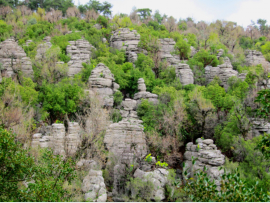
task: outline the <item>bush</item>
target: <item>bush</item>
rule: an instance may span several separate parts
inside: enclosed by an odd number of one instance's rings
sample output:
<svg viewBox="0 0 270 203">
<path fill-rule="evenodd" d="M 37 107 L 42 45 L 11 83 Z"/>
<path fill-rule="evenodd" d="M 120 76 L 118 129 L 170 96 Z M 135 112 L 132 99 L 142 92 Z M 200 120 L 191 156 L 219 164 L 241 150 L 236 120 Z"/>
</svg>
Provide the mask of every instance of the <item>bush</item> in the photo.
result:
<svg viewBox="0 0 270 203">
<path fill-rule="evenodd" d="M 50 201 L 54 202 L 59 201 L 67 201 L 68 197 L 67 192 L 63 189 L 63 185 L 66 180 L 69 182 L 75 177 L 74 170 L 75 163 L 70 159 L 63 160 L 61 156 L 54 156 L 52 151 L 46 149 L 41 152 L 41 157 L 38 158 L 36 163 L 34 157 L 30 155 L 29 151 L 23 149 L 22 144 L 16 141 L 16 135 L 4 129 L 0 128 L 0 185 L 1 190 L 0 197 L 0 201 L 36 201 L 40 202 L 45 201 Z M 28 187 L 23 186 L 22 181 L 27 182 Z"/>
</svg>

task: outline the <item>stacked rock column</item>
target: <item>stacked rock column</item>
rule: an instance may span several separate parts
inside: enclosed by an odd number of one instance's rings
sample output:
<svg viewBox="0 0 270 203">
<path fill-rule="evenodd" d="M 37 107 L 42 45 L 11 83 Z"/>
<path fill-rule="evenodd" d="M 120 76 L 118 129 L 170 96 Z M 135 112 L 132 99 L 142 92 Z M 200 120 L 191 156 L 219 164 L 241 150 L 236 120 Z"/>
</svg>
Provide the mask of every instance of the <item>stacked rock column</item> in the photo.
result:
<svg viewBox="0 0 270 203">
<path fill-rule="evenodd" d="M 76 152 L 78 148 L 78 146 L 80 142 L 80 135 L 79 137 L 80 128 L 79 124 L 75 122 L 69 122 L 68 125 L 68 135 L 66 136 L 65 143 L 66 154 L 69 155 L 74 155 Z"/>
</svg>

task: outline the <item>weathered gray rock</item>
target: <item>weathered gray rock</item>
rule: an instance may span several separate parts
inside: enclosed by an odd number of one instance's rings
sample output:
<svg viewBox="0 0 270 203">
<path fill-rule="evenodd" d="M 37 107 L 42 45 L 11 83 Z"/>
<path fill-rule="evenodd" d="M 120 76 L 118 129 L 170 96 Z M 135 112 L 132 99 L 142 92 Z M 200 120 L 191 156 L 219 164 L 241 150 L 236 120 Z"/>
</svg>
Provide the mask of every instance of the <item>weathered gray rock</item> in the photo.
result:
<svg viewBox="0 0 270 203">
<path fill-rule="evenodd" d="M 134 100 L 137 100 L 137 106 L 141 103 L 140 99 L 148 99 L 148 101 L 152 102 L 154 104 L 158 104 L 158 95 L 150 93 L 151 92 L 146 92 L 146 87 L 144 81 L 143 77 L 142 79 L 141 77 L 138 81 L 138 88 L 139 92 L 134 95 Z"/>
<path fill-rule="evenodd" d="M 85 171 L 93 169 L 94 170 L 98 170 L 98 165 L 96 161 L 92 160 L 85 159 L 81 159 L 81 160 L 77 162 L 76 166 L 78 169 L 85 170 Z"/>
<path fill-rule="evenodd" d="M 255 119 L 251 119 L 252 124 L 252 128 L 249 133 L 248 139 L 253 139 L 251 138 L 257 137 L 264 134 L 265 133 L 269 134 L 270 132 L 270 123 L 267 122 L 263 119 L 253 118 Z"/>
<path fill-rule="evenodd" d="M 82 186 L 82 190 L 85 194 L 85 201 L 102 202 L 106 202 L 107 200 L 107 194 L 106 187 L 104 182 L 104 178 L 102 176 L 102 171 L 99 171 L 91 169 L 89 172 L 89 174 L 84 178 Z"/>
<path fill-rule="evenodd" d="M 223 173 L 224 175 L 224 170 L 219 170 L 219 167 L 223 165 L 225 162 L 225 157 L 221 152 L 221 151 L 217 149 L 216 145 L 212 142 L 214 141 L 210 139 L 203 140 L 199 138 L 199 139 L 196 140 L 197 145 L 196 145 L 191 142 L 186 144 L 186 151 L 184 154 L 185 166 L 183 170 L 191 174 L 186 178 L 188 178 L 192 176 L 200 170 L 203 171 L 206 166 L 208 176 L 213 180 L 215 180 L 216 185 L 220 187 L 220 178 Z M 198 160 L 194 163 L 196 164 L 192 165 L 192 159 L 193 161 L 196 157 Z"/>
<path fill-rule="evenodd" d="M 100 24 L 95 24 L 94 27 L 99 30 L 103 28 L 102 27 Z"/>
<path fill-rule="evenodd" d="M 5 77 L 11 77 L 20 70 L 21 70 L 24 75 L 28 76 L 32 75 L 33 72 L 32 65 L 30 58 L 26 56 L 26 54 L 23 49 L 23 48 L 19 46 L 15 40 L 11 38 L 4 41 L 0 43 L 0 63 L 2 63 L 2 66 L 3 70 L 2 71 Z"/>
<path fill-rule="evenodd" d="M 100 99 L 103 105 L 112 107 L 114 102 L 113 98 L 113 94 L 117 91 L 118 91 L 119 86 L 118 84 L 114 82 L 114 76 L 111 72 L 108 67 L 101 63 L 99 63 L 96 67 L 96 68 L 92 70 L 91 74 L 88 81 L 90 86 L 90 90 L 89 91 L 90 95 L 97 94 L 97 95 Z"/>
<path fill-rule="evenodd" d="M 165 199 L 165 188 L 164 190 L 165 185 L 167 182 L 167 177 L 169 173 L 166 169 L 164 169 L 158 168 L 151 172 L 145 172 L 139 169 L 136 170 L 134 174 L 134 178 L 139 178 L 146 182 L 147 180 L 151 181 L 154 185 L 154 190 L 151 198 L 152 200 L 161 201 Z"/>
<path fill-rule="evenodd" d="M 139 158 L 145 156 L 147 153 L 147 148 L 145 135 L 143 131 L 144 129 L 142 125 L 141 126 L 142 121 L 136 119 L 128 118 L 129 119 L 124 119 L 118 123 L 114 123 L 109 126 L 104 138 L 104 142 L 108 150 L 112 153 L 119 157 L 121 157 L 125 150 L 128 150 L 128 152 L 131 152 L 133 157 L 130 158 L 130 162 L 134 161 L 133 158 Z"/>
<path fill-rule="evenodd" d="M 246 50 L 245 52 L 246 60 L 245 64 L 248 66 L 255 66 L 259 64 L 263 64 L 261 65 L 267 70 L 269 70 L 270 68 L 270 63 L 267 61 L 266 60 L 261 52 L 254 50 Z"/>
<path fill-rule="evenodd" d="M 68 55 L 72 58 L 71 59 L 68 63 L 69 70 L 68 74 L 69 76 L 73 76 L 81 71 L 82 67 L 83 69 L 82 63 L 89 63 L 92 56 L 92 50 L 95 49 L 87 40 L 83 39 L 80 39 L 76 41 L 69 41 L 70 45 L 68 45 L 66 49 L 67 55 Z"/>
<path fill-rule="evenodd" d="M 127 54 L 128 61 L 134 63 L 137 59 L 137 53 L 141 50 L 138 48 L 138 44 L 140 40 L 140 36 L 137 32 L 136 30 L 131 30 L 128 28 L 122 28 L 113 32 L 111 37 L 110 40 L 110 46 L 113 48 L 120 50 L 122 49 L 126 51 L 126 56 Z"/>
<path fill-rule="evenodd" d="M 183 85 L 193 84 L 194 82 L 194 75 L 192 71 L 188 65 L 181 62 L 179 56 L 174 55 L 170 54 L 175 51 L 174 49 L 175 43 L 173 39 L 166 38 L 164 39 L 159 39 L 159 41 L 161 45 L 160 51 L 161 53 L 161 59 L 167 61 L 168 65 L 176 67 L 175 68 L 176 74 L 180 81 Z"/>
<path fill-rule="evenodd" d="M 224 53 L 224 50 L 223 49 L 219 49 L 218 52 L 217 56 L 218 60 Z"/>
</svg>

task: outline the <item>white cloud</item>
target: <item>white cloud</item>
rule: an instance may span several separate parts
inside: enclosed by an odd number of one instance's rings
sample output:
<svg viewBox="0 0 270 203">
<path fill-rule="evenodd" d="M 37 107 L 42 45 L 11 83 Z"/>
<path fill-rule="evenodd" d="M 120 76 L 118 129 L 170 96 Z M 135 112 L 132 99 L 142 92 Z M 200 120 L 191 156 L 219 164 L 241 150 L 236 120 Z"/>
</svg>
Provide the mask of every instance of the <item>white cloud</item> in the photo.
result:
<svg viewBox="0 0 270 203">
<path fill-rule="evenodd" d="M 237 12 L 236 12 L 232 14 L 228 17 L 225 19 L 236 22 L 240 25 L 245 27 L 251 24 L 251 20 L 252 20 L 256 22 L 259 18 L 266 19 L 270 24 L 270 20 L 269 9 L 270 1 L 268 0 L 248 0 L 241 2 L 240 6 Z"/>
<path fill-rule="evenodd" d="M 113 4 L 113 9 L 112 7 L 113 14 L 121 13 L 125 13 L 129 14 L 131 11 L 133 6 L 136 6 L 138 8 L 150 8 L 154 13 L 155 9 L 160 11 L 160 13 L 175 17 L 178 21 L 180 17 L 181 18 L 193 17 L 196 21 L 204 20 L 207 21 L 211 21 L 215 19 L 213 15 L 210 14 L 206 11 L 199 7 L 199 5 L 195 3 L 195 0 L 134 0 L 107 0 L 109 3 Z M 88 0 L 80 0 L 80 4 L 84 4 L 88 2 Z"/>
</svg>

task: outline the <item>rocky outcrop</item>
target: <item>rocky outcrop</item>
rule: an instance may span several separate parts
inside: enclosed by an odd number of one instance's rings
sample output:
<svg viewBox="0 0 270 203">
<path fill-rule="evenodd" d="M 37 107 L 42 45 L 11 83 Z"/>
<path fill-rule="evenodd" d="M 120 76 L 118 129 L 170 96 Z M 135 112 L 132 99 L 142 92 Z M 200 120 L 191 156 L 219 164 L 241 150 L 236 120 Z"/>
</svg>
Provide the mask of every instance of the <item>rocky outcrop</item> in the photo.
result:
<svg viewBox="0 0 270 203">
<path fill-rule="evenodd" d="M 84 178 L 82 186 L 82 190 L 85 194 L 84 199 L 85 197 L 85 201 L 96 202 L 106 202 L 107 200 L 107 194 L 106 187 L 104 182 L 104 178 L 102 176 L 102 171 L 100 170 L 95 170 L 91 169 L 89 172 L 89 174 Z"/>
<path fill-rule="evenodd" d="M 149 172 L 145 172 L 139 169 L 136 170 L 134 174 L 134 178 L 139 178 L 143 181 L 150 181 L 153 183 L 154 187 L 154 191 L 153 191 L 151 199 L 157 201 L 161 201 L 165 199 L 165 190 L 164 188 L 167 182 L 167 177 L 169 173 L 166 169 L 158 168 L 153 171 Z"/>
<path fill-rule="evenodd" d="M 67 55 L 69 55 L 71 59 L 70 60 L 68 63 L 69 70 L 68 73 L 69 76 L 73 76 L 81 71 L 82 67 L 83 69 L 82 63 L 89 63 L 92 55 L 92 49 L 96 49 L 86 40 L 84 39 L 80 39 L 76 41 L 69 41 L 70 45 L 68 45 L 66 49 Z"/>
<path fill-rule="evenodd" d="M 225 162 L 225 157 L 221 152 L 220 150 L 217 150 L 217 148 L 213 141 L 214 140 L 209 139 L 203 140 L 200 138 L 196 140 L 197 145 L 192 143 L 192 142 L 187 143 L 186 147 L 186 151 L 184 154 L 185 166 L 183 170 L 186 171 L 191 174 L 185 178 L 193 177 L 196 172 L 200 171 L 204 171 L 204 167 L 206 167 L 206 171 L 209 177 L 213 180 L 215 180 L 216 185 L 219 187 L 220 185 L 220 178 L 221 176 L 224 172 L 224 170 L 219 170 L 219 167 L 223 165 Z M 193 166 L 192 164 L 192 159 L 195 159 L 198 158 L 198 159 Z"/>
<path fill-rule="evenodd" d="M 158 95 L 154 94 L 151 93 L 146 91 L 146 86 L 143 78 L 140 78 L 138 81 L 138 88 L 139 92 L 134 95 L 134 100 L 138 101 L 137 102 L 137 106 L 141 103 L 141 99 L 148 99 L 148 101 L 152 102 L 154 104 L 158 104 Z"/>
<path fill-rule="evenodd" d="M 138 45 L 140 40 L 140 34 L 138 34 L 136 30 L 131 30 L 128 28 L 122 28 L 113 32 L 111 37 L 110 40 L 110 46 L 113 48 L 120 50 L 122 49 L 126 51 L 126 54 L 128 58 L 128 61 L 134 63 L 137 59 L 137 55 L 139 51 Z"/>
<path fill-rule="evenodd" d="M 17 42 L 15 42 L 15 40 L 11 38 L 4 41 L 0 43 L 0 62 L 2 65 L 2 72 L 5 77 L 11 77 L 15 74 L 19 72 L 20 69 L 24 75 L 28 76 L 32 75 L 33 72 L 32 65 L 30 58 L 26 56 L 26 54 L 23 49 L 23 48 L 19 46 Z"/>
<path fill-rule="evenodd" d="M 239 74 L 238 71 L 233 70 L 233 66 L 232 66 L 229 58 L 227 57 L 224 58 L 224 63 L 218 66 L 219 67 L 206 66 L 205 69 L 205 75 L 207 83 L 209 83 L 213 80 L 215 76 L 219 77 L 222 83 L 221 85 L 226 89 L 228 88 L 227 82 L 230 77 L 235 76 L 241 78 L 243 81 L 245 78 L 245 74 Z"/>
<path fill-rule="evenodd" d="M 165 38 L 166 39 L 161 39 L 159 40 L 161 47 L 160 52 L 161 50 L 161 59 L 167 61 L 168 65 L 175 67 L 176 74 L 180 81 L 183 85 L 193 84 L 194 82 L 194 75 L 188 64 L 185 64 L 181 62 L 179 56 L 173 55 L 170 53 L 176 50 L 174 50 L 175 43 L 173 39 Z"/>
<path fill-rule="evenodd" d="M 43 148 L 51 148 L 53 151 L 55 155 L 60 155 L 64 156 L 69 155 L 74 155 L 76 152 L 78 148 L 78 144 L 80 143 L 80 130 L 81 130 L 78 123 L 74 122 L 70 122 L 68 123 L 68 127 L 67 134 L 64 124 L 59 123 L 55 123 L 51 126 L 47 126 L 42 130 L 41 128 L 40 133 L 38 133 L 33 135 L 31 144 L 32 148 L 40 147 Z"/>
<path fill-rule="evenodd" d="M 92 27 L 94 27 L 99 30 L 103 28 L 102 27 L 100 24 L 96 24 Z"/>
<path fill-rule="evenodd" d="M 254 50 L 246 50 L 245 52 L 246 60 L 245 64 L 248 66 L 255 66 L 259 64 L 263 64 L 261 65 L 267 70 L 269 70 L 270 68 L 270 63 L 267 61 L 266 60 L 261 52 Z"/>
<path fill-rule="evenodd" d="M 51 38 L 48 36 L 43 39 L 43 43 L 39 44 L 37 47 L 37 53 L 35 57 L 36 60 L 40 60 L 45 57 L 46 51 L 50 49 L 52 46 L 51 41 L 50 43 Z"/>
<path fill-rule="evenodd" d="M 99 63 L 96 67 L 96 68 L 92 70 L 91 74 L 88 81 L 90 86 L 90 90 L 89 91 L 90 95 L 97 94 L 97 95 L 104 106 L 108 106 L 112 107 L 114 102 L 113 98 L 113 94 L 118 90 L 120 86 L 116 83 L 113 81 L 115 81 L 114 76 L 111 72 L 108 67 L 101 63 Z"/>
</svg>

